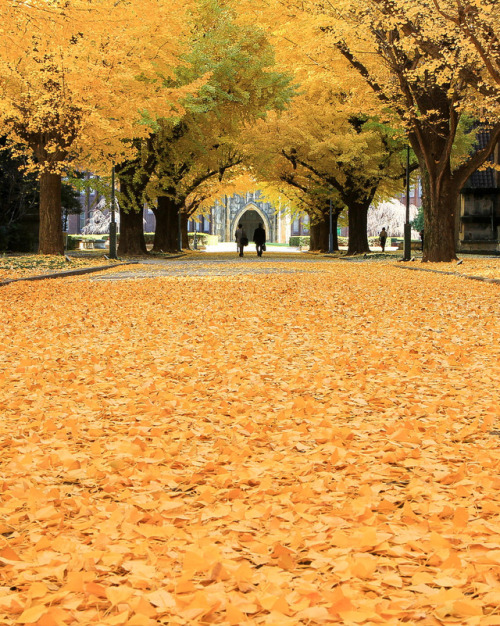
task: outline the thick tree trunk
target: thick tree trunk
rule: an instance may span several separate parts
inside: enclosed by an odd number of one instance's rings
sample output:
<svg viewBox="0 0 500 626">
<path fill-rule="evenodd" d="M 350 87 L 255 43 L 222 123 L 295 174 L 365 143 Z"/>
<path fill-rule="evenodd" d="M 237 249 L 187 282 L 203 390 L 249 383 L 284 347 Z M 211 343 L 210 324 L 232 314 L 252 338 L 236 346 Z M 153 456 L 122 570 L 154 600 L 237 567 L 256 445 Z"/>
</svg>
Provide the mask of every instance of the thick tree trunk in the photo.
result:
<svg viewBox="0 0 500 626">
<path fill-rule="evenodd" d="M 449 125 L 444 114 L 437 132 L 435 128 L 428 129 L 421 127 L 419 133 L 409 133 L 410 141 L 419 162 L 422 175 L 424 220 L 424 242 L 423 261 L 442 262 L 448 262 L 456 260 L 456 215 L 459 192 L 471 172 L 471 163 L 463 165 L 452 171 L 451 160 L 451 149 L 449 139 Z M 480 157 L 482 163 L 487 155 Z"/>
<path fill-rule="evenodd" d="M 320 252 L 324 252 L 328 251 L 328 245 L 329 233 L 328 229 L 329 225 L 326 219 L 319 217 L 314 217 L 315 221 L 310 223 L 310 251 Z"/>
<path fill-rule="evenodd" d="M 61 175 L 45 172 L 40 175 L 40 216 L 39 239 L 39 254 L 56 255 L 64 255 L 64 250 L 62 223 L 61 196 Z"/>
<path fill-rule="evenodd" d="M 422 177 L 424 197 L 424 241 L 423 262 L 449 262 L 457 259 L 456 252 L 456 220 L 455 216 L 460 190 L 457 184 L 452 181 L 451 173 L 446 173 L 439 182 L 425 170 L 422 170 Z"/>
<path fill-rule="evenodd" d="M 353 201 L 348 204 L 348 220 L 349 228 L 348 251 L 349 255 L 366 253 L 370 252 L 367 233 L 367 215 L 371 200 L 366 200 L 357 202 Z"/>
<path fill-rule="evenodd" d="M 138 256 L 148 254 L 144 234 L 144 229 L 143 225 L 144 221 L 143 194 L 145 186 L 147 182 L 147 177 L 142 177 L 139 183 L 134 180 L 135 162 L 131 161 L 118 165 L 115 169 L 118 175 L 120 186 L 120 232 L 118 250 L 118 255 L 127 255 Z"/>
<path fill-rule="evenodd" d="M 329 214 L 329 209 L 328 209 L 320 215 L 311 216 L 310 237 L 310 251 L 329 252 L 329 247 L 330 221 Z M 333 251 L 338 251 L 338 246 L 337 225 L 339 212 L 333 211 L 332 215 L 333 241 Z"/>
<path fill-rule="evenodd" d="M 120 230 L 118 250 L 118 255 L 127 255 L 138 256 L 148 254 L 145 241 L 143 229 L 143 208 L 140 211 L 130 210 L 126 212 L 120 206 Z"/>
<path fill-rule="evenodd" d="M 156 220 L 156 227 L 154 241 L 153 252 L 175 252 L 179 251 L 178 233 L 179 224 L 178 226 L 179 209 L 174 200 L 166 196 L 159 196 L 157 203 L 157 207 L 153 209 Z"/>
<path fill-rule="evenodd" d="M 310 215 L 311 226 L 310 229 L 310 251 L 329 252 L 330 218 L 329 204 L 320 215 L 316 214 Z M 337 229 L 339 216 L 342 210 L 337 207 L 333 207 L 332 216 L 333 251 L 339 251 Z"/>
</svg>

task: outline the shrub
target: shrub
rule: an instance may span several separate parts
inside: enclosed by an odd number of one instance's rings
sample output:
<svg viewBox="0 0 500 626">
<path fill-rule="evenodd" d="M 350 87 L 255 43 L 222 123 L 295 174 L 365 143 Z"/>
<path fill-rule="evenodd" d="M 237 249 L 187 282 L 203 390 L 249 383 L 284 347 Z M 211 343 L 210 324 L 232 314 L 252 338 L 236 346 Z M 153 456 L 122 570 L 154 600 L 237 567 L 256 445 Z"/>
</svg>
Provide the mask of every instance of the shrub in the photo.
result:
<svg viewBox="0 0 500 626">
<path fill-rule="evenodd" d="M 294 247 L 309 246 L 310 244 L 310 236 L 291 236 L 289 240 L 289 245 Z"/>
<path fill-rule="evenodd" d="M 100 241 L 108 241 L 110 236 L 106 234 L 102 235 L 82 235 L 84 234 L 74 235 L 72 234 L 67 236 L 67 250 L 73 250 L 77 249 L 80 241 L 93 241 L 91 242 Z"/>
</svg>

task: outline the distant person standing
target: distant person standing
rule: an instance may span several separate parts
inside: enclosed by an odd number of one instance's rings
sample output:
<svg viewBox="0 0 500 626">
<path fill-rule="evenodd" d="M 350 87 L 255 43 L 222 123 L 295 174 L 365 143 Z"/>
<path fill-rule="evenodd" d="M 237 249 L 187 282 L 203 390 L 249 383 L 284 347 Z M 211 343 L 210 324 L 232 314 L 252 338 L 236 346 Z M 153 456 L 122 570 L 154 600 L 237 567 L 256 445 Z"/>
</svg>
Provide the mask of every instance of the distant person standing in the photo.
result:
<svg viewBox="0 0 500 626">
<path fill-rule="evenodd" d="M 239 256 L 243 258 L 243 251 L 244 247 L 248 244 L 248 239 L 245 231 L 241 223 L 240 223 L 237 228 L 235 232 L 235 238 L 237 245 L 237 249 L 239 252 Z"/>
<path fill-rule="evenodd" d="M 383 227 L 379 235 L 381 248 L 382 248 L 382 252 L 384 252 L 387 238 L 387 232 L 385 227 Z"/>
<path fill-rule="evenodd" d="M 266 234 L 264 229 L 262 223 L 259 223 L 259 226 L 255 229 L 253 237 L 253 241 L 255 242 L 256 246 L 257 256 L 261 257 L 264 250 L 265 250 Z"/>
<path fill-rule="evenodd" d="M 424 229 L 422 229 L 419 234 L 421 239 L 421 249 L 423 252 L 424 248 Z"/>
</svg>

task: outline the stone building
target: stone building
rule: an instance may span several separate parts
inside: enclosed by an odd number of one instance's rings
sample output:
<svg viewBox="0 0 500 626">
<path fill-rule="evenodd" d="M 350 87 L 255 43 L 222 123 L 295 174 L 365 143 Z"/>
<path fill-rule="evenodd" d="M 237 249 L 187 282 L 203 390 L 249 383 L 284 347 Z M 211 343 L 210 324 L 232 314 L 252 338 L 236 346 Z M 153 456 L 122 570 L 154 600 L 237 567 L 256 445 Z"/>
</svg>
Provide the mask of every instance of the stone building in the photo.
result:
<svg viewBox="0 0 500 626">
<path fill-rule="evenodd" d="M 233 241 L 237 225 L 241 222 L 251 238 L 260 221 L 263 224 L 269 242 L 288 243 L 290 235 L 301 235 L 309 234 L 307 215 L 292 220 L 284 211 L 278 211 L 268 202 L 263 200 L 259 190 L 225 197 L 221 200 L 215 201 L 208 214 L 189 221 L 188 228 L 189 232 L 201 232 L 218 236 L 219 241 Z M 92 221 L 94 212 L 102 209 L 103 197 L 96 192 L 84 191 L 81 194 L 81 214 L 67 216 L 67 229 L 70 234 L 79 234 L 85 231 L 85 227 Z M 144 211 L 144 232 L 155 232 L 155 220 L 153 212 L 147 206 Z"/>
<path fill-rule="evenodd" d="M 251 239 L 259 223 L 263 224 L 268 242 L 283 243 L 288 243 L 291 235 L 309 234 L 308 223 L 308 218 L 304 216 L 292 220 L 290 216 L 262 198 L 260 190 L 256 190 L 245 194 L 234 194 L 230 196 L 224 196 L 221 200 L 217 200 L 211 208 L 208 215 L 190 221 L 188 229 L 191 232 L 195 231 L 216 235 L 219 241 L 234 241 L 234 234 L 240 222 Z"/>
</svg>

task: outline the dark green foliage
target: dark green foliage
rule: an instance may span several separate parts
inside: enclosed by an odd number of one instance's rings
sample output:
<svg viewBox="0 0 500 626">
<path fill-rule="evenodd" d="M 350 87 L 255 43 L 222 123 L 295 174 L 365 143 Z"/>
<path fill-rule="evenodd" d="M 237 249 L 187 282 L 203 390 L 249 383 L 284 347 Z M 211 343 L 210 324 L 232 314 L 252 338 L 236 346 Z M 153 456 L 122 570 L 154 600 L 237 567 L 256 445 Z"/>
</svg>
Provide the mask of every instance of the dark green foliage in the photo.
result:
<svg viewBox="0 0 500 626">
<path fill-rule="evenodd" d="M 39 210 L 39 185 L 36 175 L 25 172 L 26 160 L 22 157 L 14 157 L 7 147 L 3 136 L 0 140 L 0 250 L 6 250 L 20 252 L 36 252 L 38 244 Z M 70 184 L 62 182 L 62 205 L 64 213 L 79 213 L 81 209 L 78 193 Z"/>
<path fill-rule="evenodd" d="M 3 136 L 0 140 L 0 250 L 31 252 L 36 250 L 38 225 L 38 210 L 39 198 L 38 183 L 34 174 L 24 174 L 25 159 L 18 157 L 14 158 L 11 152 L 5 146 L 5 139 Z"/>
<path fill-rule="evenodd" d="M 80 214 L 82 211 L 82 207 L 80 200 L 79 191 L 73 186 L 73 179 L 62 180 L 61 193 L 61 201 L 63 220 L 63 230 L 67 231 L 67 225 L 68 215 L 73 214 Z"/>
<path fill-rule="evenodd" d="M 418 212 L 415 218 L 410 223 L 413 230 L 420 232 L 424 227 L 424 217 L 423 206 L 419 207 Z"/>
<path fill-rule="evenodd" d="M 289 245 L 294 247 L 305 246 L 309 246 L 310 244 L 310 236 L 291 236 L 289 240 Z"/>
</svg>

